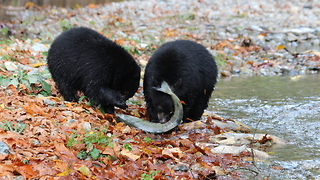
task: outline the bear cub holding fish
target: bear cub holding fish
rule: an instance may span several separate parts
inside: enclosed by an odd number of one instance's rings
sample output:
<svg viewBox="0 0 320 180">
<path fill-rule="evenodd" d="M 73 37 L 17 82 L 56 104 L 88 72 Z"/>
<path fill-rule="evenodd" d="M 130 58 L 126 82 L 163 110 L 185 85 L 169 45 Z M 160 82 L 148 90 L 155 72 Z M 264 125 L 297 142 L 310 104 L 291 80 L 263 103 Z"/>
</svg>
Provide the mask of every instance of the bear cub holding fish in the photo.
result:
<svg viewBox="0 0 320 180">
<path fill-rule="evenodd" d="M 195 42 L 187 40 L 176 40 L 164 44 L 156 50 L 149 60 L 145 70 L 143 89 L 147 106 L 147 111 L 151 121 L 158 123 L 165 123 L 172 116 L 174 109 L 173 102 L 169 95 L 155 90 L 155 87 L 159 87 L 163 81 L 167 82 L 172 90 L 179 98 L 183 103 L 183 122 L 189 122 L 192 120 L 199 120 L 208 105 L 208 102 L 217 80 L 218 70 L 214 58 L 205 47 Z"/>
</svg>

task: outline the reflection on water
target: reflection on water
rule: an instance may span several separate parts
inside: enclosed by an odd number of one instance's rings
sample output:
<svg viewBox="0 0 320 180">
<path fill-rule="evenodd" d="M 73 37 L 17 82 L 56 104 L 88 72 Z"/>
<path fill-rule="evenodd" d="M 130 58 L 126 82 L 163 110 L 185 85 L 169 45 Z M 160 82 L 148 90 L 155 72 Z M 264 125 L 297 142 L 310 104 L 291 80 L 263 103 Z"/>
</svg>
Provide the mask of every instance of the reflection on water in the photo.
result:
<svg viewBox="0 0 320 180">
<path fill-rule="evenodd" d="M 285 170 L 272 172 L 272 177 L 275 179 L 298 177 L 305 177 L 306 174 L 316 179 L 320 177 L 320 96 L 320 75 L 304 75 L 306 76 L 284 77 L 239 77 L 227 79 L 222 79 L 217 83 L 216 88 L 212 95 L 210 107 L 219 115 L 224 117 L 238 120 L 245 124 L 255 128 L 257 132 L 272 134 L 289 141 L 289 145 L 283 147 L 278 149 L 272 149 L 272 155 L 277 157 L 273 162 L 285 168 Z"/>
</svg>

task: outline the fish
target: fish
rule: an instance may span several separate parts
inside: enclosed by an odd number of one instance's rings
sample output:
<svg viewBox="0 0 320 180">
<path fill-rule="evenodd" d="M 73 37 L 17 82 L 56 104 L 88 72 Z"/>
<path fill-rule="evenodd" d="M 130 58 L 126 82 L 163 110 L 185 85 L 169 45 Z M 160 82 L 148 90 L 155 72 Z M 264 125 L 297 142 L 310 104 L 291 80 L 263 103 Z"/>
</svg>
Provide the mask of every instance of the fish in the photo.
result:
<svg viewBox="0 0 320 180">
<path fill-rule="evenodd" d="M 130 126 L 143 131 L 146 132 L 158 134 L 167 132 L 173 129 L 179 125 L 181 124 L 183 116 L 183 108 L 179 98 L 175 95 L 171 89 L 166 81 L 163 81 L 160 88 L 153 88 L 156 90 L 167 94 L 170 95 L 174 103 L 174 113 L 171 117 L 170 120 L 165 123 L 161 124 L 162 123 L 156 123 L 148 121 L 146 121 L 137 117 L 132 116 L 123 114 L 116 114 L 116 120 Z"/>
</svg>

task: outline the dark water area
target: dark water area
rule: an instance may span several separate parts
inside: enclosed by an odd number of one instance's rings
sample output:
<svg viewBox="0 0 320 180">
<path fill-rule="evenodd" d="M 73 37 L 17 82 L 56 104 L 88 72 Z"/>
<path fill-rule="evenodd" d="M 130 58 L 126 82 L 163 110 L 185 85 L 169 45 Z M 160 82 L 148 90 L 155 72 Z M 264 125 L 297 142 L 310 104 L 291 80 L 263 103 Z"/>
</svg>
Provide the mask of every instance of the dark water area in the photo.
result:
<svg viewBox="0 0 320 180">
<path fill-rule="evenodd" d="M 259 167 L 262 168 L 261 177 L 269 177 L 269 179 L 320 179 L 320 81 L 320 74 L 314 74 L 312 75 L 301 75 L 292 77 L 286 76 L 281 77 L 277 76 L 271 77 L 238 77 L 226 79 L 222 79 L 217 83 L 215 92 L 212 94 L 211 105 L 216 114 L 223 117 L 237 120 L 253 128 L 253 132 L 260 133 L 265 133 L 275 135 L 287 141 L 288 145 L 278 148 L 271 149 L 269 153 L 275 157 L 268 162 L 258 162 Z M 270 169 L 273 166 L 279 166 L 284 169 L 278 170 Z"/>
</svg>

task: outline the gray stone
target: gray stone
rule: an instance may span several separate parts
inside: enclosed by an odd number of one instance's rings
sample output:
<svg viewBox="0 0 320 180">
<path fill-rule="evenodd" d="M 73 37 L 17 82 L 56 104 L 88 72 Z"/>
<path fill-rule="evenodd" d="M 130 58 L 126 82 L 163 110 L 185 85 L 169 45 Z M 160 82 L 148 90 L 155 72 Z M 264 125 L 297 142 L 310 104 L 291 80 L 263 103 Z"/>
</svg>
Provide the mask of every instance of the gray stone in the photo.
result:
<svg viewBox="0 0 320 180">
<path fill-rule="evenodd" d="M 0 141 L 0 154 L 9 154 L 9 151 L 10 149 L 4 142 Z"/>
<path fill-rule="evenodd" d="M 45 105 L 46 104 L 50 106 L 55 106 L 56 104 L 57 103 L 53 101 L 48 99 L 44 99 L 43 101 Z"/>
</svg>

